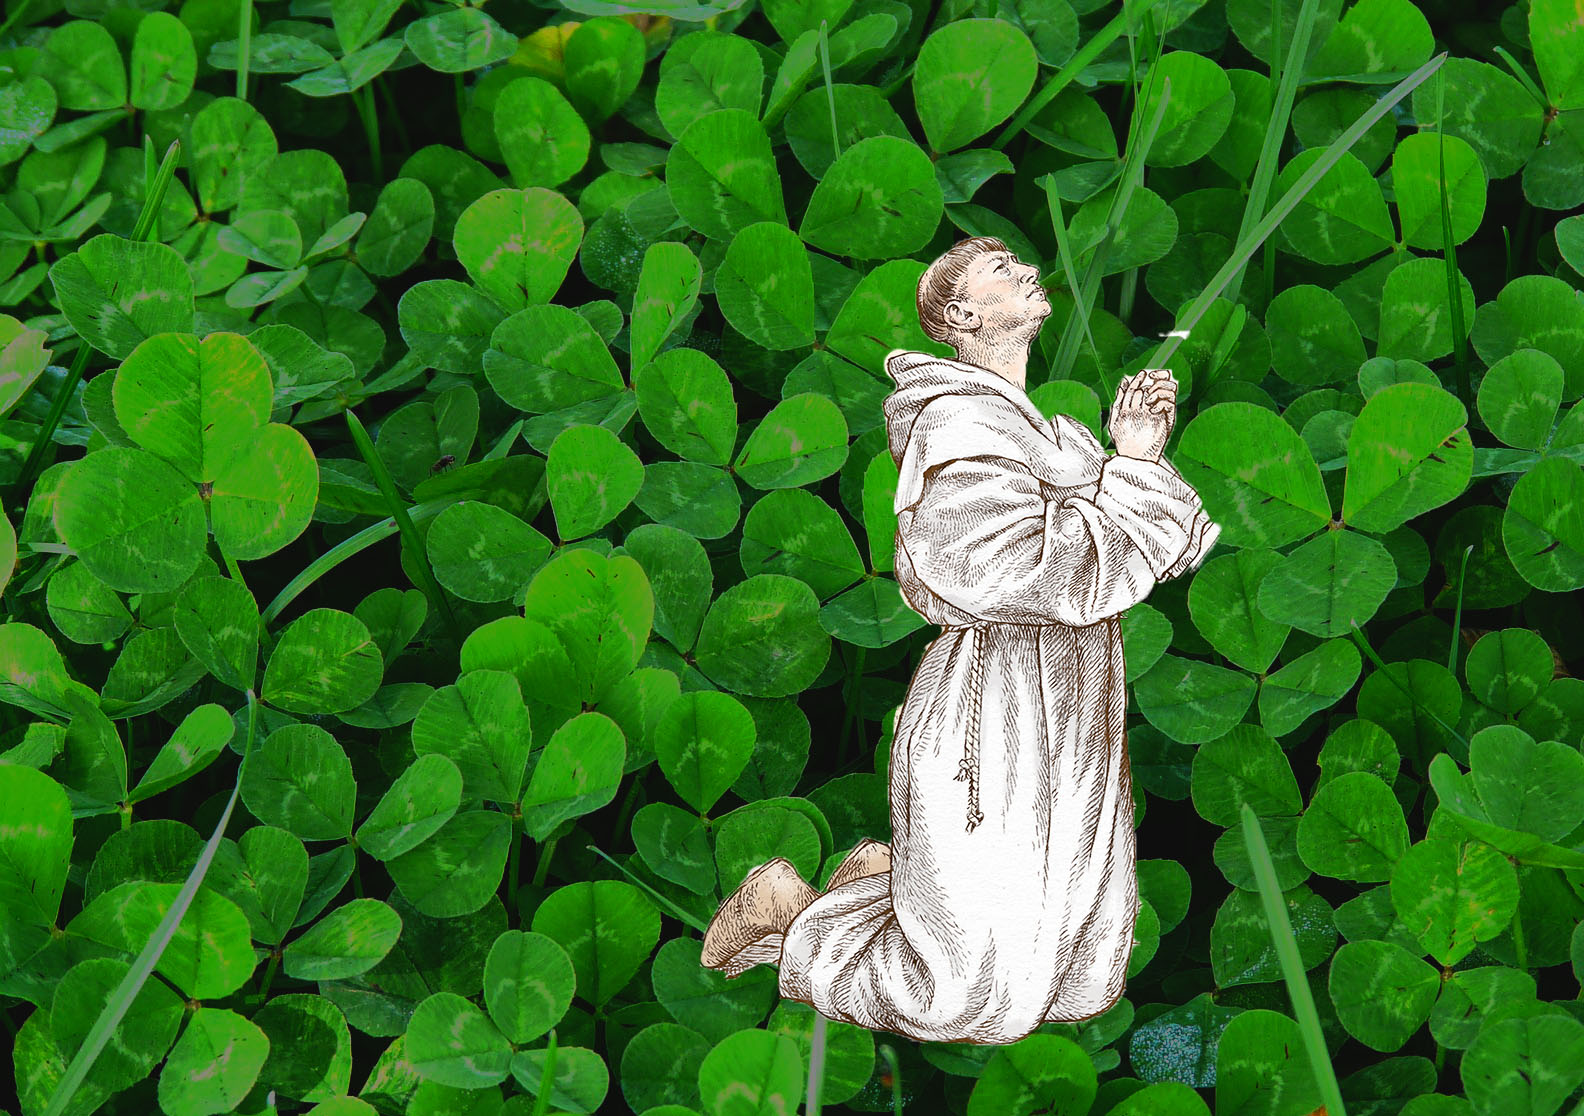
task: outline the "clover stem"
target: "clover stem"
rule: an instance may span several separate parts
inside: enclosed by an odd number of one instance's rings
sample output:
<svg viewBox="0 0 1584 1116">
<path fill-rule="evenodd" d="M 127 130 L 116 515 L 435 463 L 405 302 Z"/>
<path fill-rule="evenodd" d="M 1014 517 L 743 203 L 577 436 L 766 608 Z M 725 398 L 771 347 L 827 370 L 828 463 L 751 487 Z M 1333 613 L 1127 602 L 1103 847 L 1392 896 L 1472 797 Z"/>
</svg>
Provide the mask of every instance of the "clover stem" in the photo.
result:
<svg viewBox="0 0 1584 1116">
<path fill-rule="evenodd" d="M 559 840 L 556 836 L 551 838 L 541 845 L 532 883 L 537 888 L 545 885 L 552 856 Z"/>
<path fill-rule="evenodd" d="M 520 811 L 520 804 L 517 804 L 511 817 L 512 835 L 509 847 L 506 875 L 508 893 L 507 912 L 509 918 L 514 916 L 518 908 L 518 869 L 524 832 L 523 822 Z"/>
<path fill-rule="evenodd" d="M 271 951 L 269 958 L 260 986 L 258 997 L 260 1004 L 266 1001 L 273 980 L 279 965 L 281 955 L 278 948 Z"/>
<path fill-rule="evenodd" d="M 640 788 L 638 778 L 633 778 L 629 783 L 628 790 L 619 809 L 615 825 L 615 832 L 620 833 L 626 832 L 629 819 L 637 800 Z"/>
<path fill-rule="evenodd" d="M 1529 967 L 1527 963 L 1527 952 L 1523 929 L 1521 914 L 1521 906 L 1515 907 L 1512 922 L 1512 936 L 1518 969 L 1527 973 Z"/>
<path fill-rule="evenodd" d="M 367 84 L 353 93 L 353 100 L 361 117 L 368 143 L 372 167 L 376 181 L 384 181 L 382 152 L 377 117 L 372 88 Z"/>
</svg>

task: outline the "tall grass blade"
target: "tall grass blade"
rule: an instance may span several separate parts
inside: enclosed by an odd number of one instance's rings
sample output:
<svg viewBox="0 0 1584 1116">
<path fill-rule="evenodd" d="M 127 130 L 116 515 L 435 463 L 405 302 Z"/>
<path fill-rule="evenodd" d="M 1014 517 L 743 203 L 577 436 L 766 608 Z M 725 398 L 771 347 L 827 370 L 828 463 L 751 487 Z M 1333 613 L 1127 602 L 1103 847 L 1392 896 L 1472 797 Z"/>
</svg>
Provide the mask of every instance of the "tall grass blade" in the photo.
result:
<svg viewBox="0 0 1584 1116">
<path fill-rule="evenodd" d="M 557 1035 L 553 1028 L 549 1034 L 545 1054 L 545 1059 L 539 1084 L 539 1091 L 536 1097 L 532 1111 L 532 1116 L 545 1116 L 549 1109 L 550 1096 L 554 1082 L 554 1070 L 557 1057 Z"/>
<path fill-rule="evenodd" d="M 238 54 L 236 97 L 241 100 L 247 100 L 247 88 L 250 66 L 251 38 L 251 26 L 254 9 L 254 0 L 242 0 L 239 5 Z"/>
<path fill-rule="evenodd" d="M 1534 99 L 1543 111 L 1549 111 L 1550 106 L 1548 99 L 1528 73 L 1508 51 L 1498 45 L 1492 48 L 1495 53 L 1503 59 L 1519 82 Z"/>
<path fill-rule="evenodd" d="M 1288 190 L 1245 239 L 1241 240 L 1225 264 L 1178 321 L 1173 332 L 1157 349 L 1148 366 L 1163 367 L 1181 346 L 1181 334 L 1190 331 L 1225 288 L 1231 279 L 1281 222 L 1369 128 L 1399 101 L 1436 71 L 1445 61 L 1448 53 L 1442 52 L 1417 70 L 1365 112 L 1340 136 L 1323 153 Z"/>
<path fill-rule="evenodd" d="M 1058 247 L 1058 253 L 1068 287 L 1076 302 L 1080 297 L 1080 288 L 1076 273 L 1076 268 L 1067 237 L 1060 198 L 1052 173 L 1040 177 L 1038 184 L 1044 188 L 1052 218 L 1053 227 Z M 1085 311 L 1080 317 L 1092 352 L 1098 357 L 1098 346 L 1093 336 L 1090 321 L 1091 315 Z"/>
<path fill-rule="evenodd" d="M 807 1116 L 820 1116 L 822 1104 L 821 1099 L 822 1083 L 827 1041 L 827 1018 L 816 1010 L 811 1041 L 809 1079 L 806 1112 Z"/>
<path fill-rule="evenodd" d="M 1457 647 L 1461 632 L 1461 617 L 1467 565 L 1474 545 L 1470 543 L 1464 550 L 1461 564 L 1453 626 L 1447 664 L 1448 671 L 1455 674 L 1457 667 Z"/>
<path fill-rule="evenodd" d="M 444 617 L 455 642 L 460 646 L 463 640 L 454 614 L 447 599 L 435 579 L 422 544 L 406 508 L 383 461 L 379 456 L 364 426 L 351 409 L 347 408 L 343 413 L 353 440 L 371 471 L 391 510 L 392 515 L 400 531 L 403 550 L 407 553 L 409 561 L 418 572 L 433 606 Z"/>
<path fill-rule="evenodd" d="M 394 517 L 387 517 L 349 537 L 313 561 L 290 581 L 261 613 L 261 622 L 268 624 L 281 614 L 302 592 L 341 563 L 373 545 L 398 532 L 399 528 Z M 417 505 L 409 510 L 410 519 L 416 523 L 432 518 L 455 501 L 452 497 Z"/>
<path fill-rule="evenodd" d="M 87 339 L 79 338 L 79 346 L 65 379 L 52 404 L 51 409 L 37 435 L 14 485 L 14 490 L 25 495 L 45 466 L 44 457 L 53 447 L 53 435 L 85 371 L 93 350 Z M 145 198 L 131 238 L 135 241 L 153 241 L 164 197 L 173 178 L 180 149 L 180 139 L 171 142 L 160 165 L 151 176 L 145 175 Z"/>
<path fill-rule="evenodd" d="M 903 1116 L 903 1105 L 901 1079 L 901 1071 L 898 1058 L 894 1048 L 887 1044 L 883 1043 L 878 1046 L 878 1053 L 887 1063 L 892 1079 L 893 1107 L 893 1116 Z"/>
<path fill-rule="evenodd" d="M 680 921 L 702 934 L 708 931 L 708 925 L 673 902 L 622 864 L 593 844 L 586 846 L 615 867 L 637 886 L 649 894 L 654 901 L 665 908 Z"/>
<path fill-rule="evenodd" d="M 44 1110 L 44 1116 L 58 1116 L 65 1111 L 116 1028 L 151 975 L 203 882 L 227 827 L 238 797 L 242 767 L 247 761 L 254 743 L 257 720 L 257 699 L 251 688 L 246 695 L 249 708 L 248 731 L 243 757 L 231 794 L 219 820 L 173 903 L 112 995 L 67 1068 Z"/>
<path fill-rule="evenodd" d="M 1328 1116 L 1346 1116 L 1339 1085 L 1325 1044 L 1312 994 L 1261 826 L 1252 808 L 1245 802 L 1241 809 L 1244 836 L 1273 940 L 1303 1040 Z"/>
<path fill-rule="evenodd" d="M 1081 72 L 1121 35 L 1133 19 L 1144 15 L 1160 0 L 1135 0 L 1124 4 L 1124 10 L 1101 28 L 1067 61 L 1025 105 L 1002 131 L 991 145 L 994 150 L 1001 150 L 1014 138 Z"/>
<path fill-rule="evenodd" d="M 1120 228 L 1133 192 L 1142 180 L 1146 156 L 1157 133 L 1170 97 L 1170 80 L 1166 79 L 1152 118 L 1138 144 L 1130 143 L 1123 174 L 1109 208 L 1105 234 L 1092 255 L 1083 280 L 1081 292 L 1075 303 L 1059 345 L 1051 377 L 1057 380 L 1070 378 L 1072 365 L 1077 355 L 1079 334 L 1076 328 L 1078 316 L 1088 317 L 1094 304 L 1110 249 Z M 1099 376 L 1107 399 L 1114 393 L 1116 385 L 1109 382 L 1101 366 Z M 1138 101 L 1137 107 L 1140 113 L 1149 99 L 1148 95 Z M 1150 79 L 1152 88 L 1158 69 L 1152 69 Z"/>
<path fill-rule="evenodd" d="M 827 20 L 822 19 L 820 23 L 820 37 L 819 42 L 824 81 L 831 120 L 833 151 L 835 158 L 839 158 L 841 154 L 836 107 L 835 105 L 828 46 Z"/>
<path fill-rule="evenodd" d="M 1277 65 L 1279 47 L 1273 45 L 1273 80 L 1277 88 L 1237 239 L 1239 244 L 1264 214 L 1271 186 L 1275 178 L 1281 147 L 1289 125 L 1291 110 L 1301 78 L 1314 26 L 1318 18 L 1319 0 L 1304 0 L 1284 66 Z M 1236 303 L 1247 265 L 1237 270 L 1227 288 L 1226 297 Z M 1279 36 L 1280 27 L 1273 10 L 1273 27 Z"/>
<path fill-rule="evenodd" d="M 1349 620 L 1352 637 L 1379 671 L 1407 696 L 1417 710 L 1434 720 L 1453 738 L 1460 742 L 1466 755 L 1469 747 L 1468 741 L 1452 726 L 1448 724 L 1420 701 L 1416 695 L 1399 681 L 1371 646 L 1356 620 Z"/>
<path fill-rule="evenodd" d="M 1437 125 L 1440 216 L 1443 241 L 1443 255 L 1445 263 L 1454 336 L 1453 343 L 1460 398 L 1468 414 L 1472 416 L 1475 412 L 1471 382 L 1471 376 L 1466 351 L 1466 333 L 1461 292 L 1461 285 L 1451 220 L 1450 205 L 1445 169 L 1445 135 L 1443 125 L 1443 76 L 1437 72 Z"/>
</svg>

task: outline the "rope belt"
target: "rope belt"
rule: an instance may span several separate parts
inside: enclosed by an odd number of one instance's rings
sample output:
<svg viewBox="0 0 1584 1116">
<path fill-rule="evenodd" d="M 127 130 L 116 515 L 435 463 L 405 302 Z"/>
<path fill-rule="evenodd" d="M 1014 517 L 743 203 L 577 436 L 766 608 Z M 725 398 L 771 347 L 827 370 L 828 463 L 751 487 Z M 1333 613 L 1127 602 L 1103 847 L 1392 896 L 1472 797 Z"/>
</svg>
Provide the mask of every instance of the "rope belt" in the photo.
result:
<svg viewBox="0 0 1584 1116">
<path fill-rule="evenodd" d="M 970 637 L 972 644 L 969 668 L 969 694 L 970 702 L 963 757 L 954 781 L 968 780 L 968 789 L 966 831 L 971 832 L 984 819 L 978 804 L 978 782 L 980 759 L 978 738 L 982 704 L 982 692 L 984 665 L 984 625 L 967 626 L 974 634 Z"/>
</svg>

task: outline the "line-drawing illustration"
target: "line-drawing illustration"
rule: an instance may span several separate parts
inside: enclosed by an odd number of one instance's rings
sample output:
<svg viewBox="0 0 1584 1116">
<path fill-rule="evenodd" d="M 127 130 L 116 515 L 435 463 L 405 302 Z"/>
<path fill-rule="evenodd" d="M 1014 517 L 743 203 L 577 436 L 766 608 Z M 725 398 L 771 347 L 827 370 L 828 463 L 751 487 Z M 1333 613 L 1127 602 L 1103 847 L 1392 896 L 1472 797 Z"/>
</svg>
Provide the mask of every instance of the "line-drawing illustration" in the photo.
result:
<svg viewBox="0 0 1584 1116">
<path fill-rule="evenodd" d="M 927 1041 L 1003 1044 L 1020 1040 L 1046 1021 L 1079 1021 L 1103 1013 L 1122 997 L 1139 906 L 1120 615 L 1158 584 L 1198 568 L 1220 533 L 1191 487 L 1161 453 L 1175 422 L 1177 383 L 1168 371 L 1146 369 L 1120 382 L 1107 424 L 1116 452 L 1109 455 L 1086 425 L 1063 414 L 1047 420 L 1024 390 L 1028 352 L 1051 308 L 1034 268 L 993 237 L 973 237 L 957 243 L 925 269 L 916 302 L 924 333 L 956 350 L 956 359 L 894 349 L 884 362 L 895 387 L 883 404 L 891 454 L 899 467 L 895 572 L 906 601 L 943 632 L 926 647 L 897 716 L 889 773 L 892 844 L 862 841 L 819 893 L 780 856 L 760 866 L 723 902 L 705 937 L 702 962 L 733 977 L 761 962 L 779 965 L 779 994 L 809 1004 L 826 1017 Z"/>
</svg>

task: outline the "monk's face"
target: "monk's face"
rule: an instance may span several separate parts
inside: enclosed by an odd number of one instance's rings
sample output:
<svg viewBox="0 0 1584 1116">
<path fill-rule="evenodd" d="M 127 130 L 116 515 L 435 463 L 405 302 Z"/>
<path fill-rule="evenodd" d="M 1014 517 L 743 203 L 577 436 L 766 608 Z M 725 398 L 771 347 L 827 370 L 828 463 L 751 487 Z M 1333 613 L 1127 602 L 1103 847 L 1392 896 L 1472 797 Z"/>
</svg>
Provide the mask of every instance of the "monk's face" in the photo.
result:
<svg viewBox="0 0 1584 1116">
<path fill-rule="evenodd" d="M 1052 310 L 1049 300 L 1038 281 L 1038 268 L 1020 261 L 1011 252 L 989 251 L 980 254 L 970 265 L 959 285 L 957 297 L 951 300 L 959 305 L 946 311 L 948 322 L 987 339 L 1008 331 L 1031 336 Z"/>
</svg>

